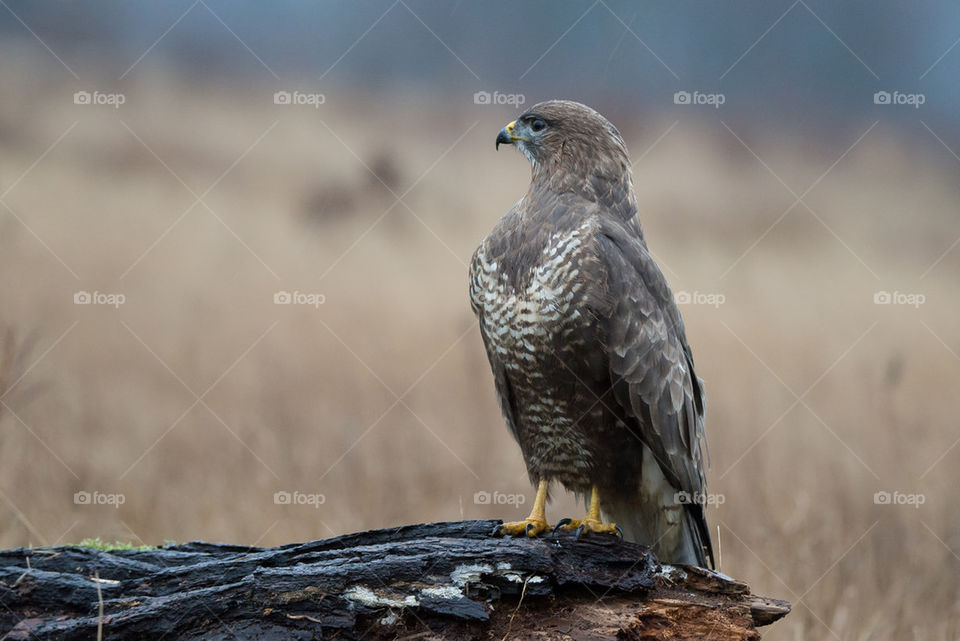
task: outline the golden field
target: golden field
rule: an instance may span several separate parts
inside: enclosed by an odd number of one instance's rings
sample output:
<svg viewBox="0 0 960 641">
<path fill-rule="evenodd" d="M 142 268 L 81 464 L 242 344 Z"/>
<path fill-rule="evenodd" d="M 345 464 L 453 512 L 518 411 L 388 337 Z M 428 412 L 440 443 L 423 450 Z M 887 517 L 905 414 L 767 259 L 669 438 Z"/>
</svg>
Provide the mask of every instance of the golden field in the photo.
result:
<svg viewBox="0 0 960 641">
<path fill-rule="evenodd" d="M 320 108 L 274 104 L 271 87 L 196 87 L 163 75 L 124 88 L 123 106 L 75 105 L 72 85 L 37 80 L 10 64 L 0 72 L 0 452 L 0 546 L 53 545 L 94 537 L 149 543 L 202 539 L 268 546 L 411 522 L 525 516 L 532 495 L 518 450 L 503 425 L 467 293 L 466 265 L 476 244 L 527 187 L 526 160 L 510 149 L 494 153 L 495 132 L 515 114 L 510 109 L 430 96 L 330 91 Z M 722 570 L 763 593 L 793 601 L 794 613 L 767 630 L 767 639 L 956 639 L 960 634 L 960 452 L 956 405 L 960 379 L 957 272 L 960 267 L 958 161 L 922 128 L 904 133 L 878 121 L 820 142 L 742 127 L 716 118 L 690 121 L 612 114 L 628 140 L 647 238 L 675 291 L 691 295 L 682 312 L 709 398 L 710 488 L 718 505 L 707 513 L 722 549 Z M 570 497 L 557 496 L 547 511 L 551 520 L 581 512 Z M 276 492 L 298 493 L 304 504 L 277 504 Z M 277 292 L 296 293 L 301 304 L 274 304 Z M 902 301 L 922 304 L 874 304 L 884 290 Z M 95 304 L 75 305 L 77 292 L 90 292 Z M 477 492 L 495 496 L 500 505 L 476 503 Z M 890 492 L 892 505 L 875 502 L 876 492 Z"/>
</svg>

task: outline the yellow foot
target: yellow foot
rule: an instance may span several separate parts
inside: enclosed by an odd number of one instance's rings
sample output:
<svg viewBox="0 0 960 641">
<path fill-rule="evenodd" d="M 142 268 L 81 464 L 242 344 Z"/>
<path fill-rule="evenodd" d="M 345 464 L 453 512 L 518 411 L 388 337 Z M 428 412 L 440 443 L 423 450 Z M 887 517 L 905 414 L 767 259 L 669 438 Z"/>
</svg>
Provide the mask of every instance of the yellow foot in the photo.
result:
<svg viewBox="0 0 960 641">
<path fill-rule="evenodd" d="M 614 523 L 604 524 L 600 519 L 594 518 L 589 515 L 582 520 L 578 520 L 566 518 L 561 520 L 557 523 L 556 529 L 571 530 L 576 530 L 578 537 L 585 532 L 592 532 L 604 534 L 613 534 L 622 538 L 623 535 L 621 529 Z"/>
<path fill-rule="evenodd" d="M 599 489 L 594 485 L 592 488 L 588 512 L 584 519 L 578 520 L 566 518 L 559 521 L 555 529 L 576 530 L 578 538 L 585 532 L 593 532 L 605 534 L 614 534 L 621 538 L 624 536 L 621 530 L 615 523 L 603 524 L 601 515 Z"/>
<path fill-rule="evenodd" d="M 538 484 L 537 493 L 531 513 L 525 521 L 510 522 L 504 523 L 494 528 L 493 535 L 508 534 L 512 536 L 527 536 L 533 538 L 550 529 L 545 516 L 545 511 L 549 482 L 545 479 L 541 479 Z"/>
<path fill-rule="evenodd" d="M 522 521 L 510 522 L 506 522 L 496 527 L 493 534 L 507 534 L 513 536 L 527 536 L 533 538 L 551 529 L 545 519 L 532 518 L 528 518 Z"/>
</svg>

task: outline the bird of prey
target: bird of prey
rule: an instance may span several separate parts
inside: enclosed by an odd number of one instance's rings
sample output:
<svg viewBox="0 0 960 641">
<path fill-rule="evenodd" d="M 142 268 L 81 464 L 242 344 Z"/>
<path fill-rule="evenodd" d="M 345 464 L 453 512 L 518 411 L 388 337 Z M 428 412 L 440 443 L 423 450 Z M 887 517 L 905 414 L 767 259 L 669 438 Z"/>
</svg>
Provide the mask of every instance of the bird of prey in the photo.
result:
<svg viewBox="0 0 960 641">
<path fill-rule="evenodd" d="M 538 487 L 531 515 L 524 521 L 502 524 L 500 533 L 532 537 L 550 529 L 544 512 L 552 482 L 590 501 L 585 519 L 562 519 L 557 526 L 582 532 L 619 533 L 626 539 L 650 546 L 663 562 L 706 566 L 713 554 L 705 513 L 704 417 L 706 400 L 702 380 L 697 377 L 684 325 L 669 286 L 648 249 L 641 228 L 626 146 L 616 127 L 594 110 L 576 102 L 556 100 L 538 104 L 499 131 L 495 144 L 515 145 L 532 164 L 532 178 L 528 191 L 498 223 L 474 253 L 470 266 L 470 298 L 479 323 L 505 422 L 519 444 L 532 483 Z"/>
</svg>

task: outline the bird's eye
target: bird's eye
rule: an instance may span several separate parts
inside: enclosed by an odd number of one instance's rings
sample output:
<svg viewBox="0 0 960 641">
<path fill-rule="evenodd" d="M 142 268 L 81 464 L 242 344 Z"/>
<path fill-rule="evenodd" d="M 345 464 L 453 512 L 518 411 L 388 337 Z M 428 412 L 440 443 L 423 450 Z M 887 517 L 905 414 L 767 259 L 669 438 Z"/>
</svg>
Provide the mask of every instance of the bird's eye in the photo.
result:
<svg viewBox="0 0 960 641">
<path fill-rule="evenodd" d="M 547 124 L 544 120 L 538 118 L 534 120 L 531 124 L 531 129 L 535 132 L 539 132 L 546 128 Z"/>
</svg>

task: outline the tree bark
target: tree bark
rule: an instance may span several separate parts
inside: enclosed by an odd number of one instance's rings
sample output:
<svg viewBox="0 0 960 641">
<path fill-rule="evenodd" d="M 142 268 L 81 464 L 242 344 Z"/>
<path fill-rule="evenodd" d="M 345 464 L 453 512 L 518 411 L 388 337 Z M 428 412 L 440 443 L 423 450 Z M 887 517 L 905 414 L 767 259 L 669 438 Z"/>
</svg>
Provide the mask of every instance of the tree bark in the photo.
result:
<svg viewBox="0 0 960 641">
<path fill-rule="evenodd" d="M 522 639 L 586 641 L 596 639 L 760 639 L 756 629 L 788 614 L 788 602 L 752 595 L 747 585 L 703 568 L 661 565 L 647 548 L 604 535 L 560 533 L 535 539 L 490 536 L 499 520 L 423 524 L 351 534 L 321 541 L 264 548 L 197 542 L 147 550 L 108 551 L 68 546 L 0 551 L 0 632 L 5 640 L 92 640 L 101 628 L 103 639 L 155 639 L 161 637 L 190 640 L 431 639 Z"/>
</svg>

